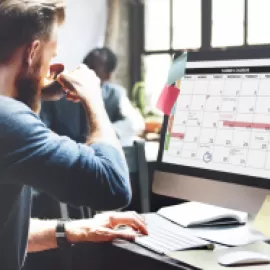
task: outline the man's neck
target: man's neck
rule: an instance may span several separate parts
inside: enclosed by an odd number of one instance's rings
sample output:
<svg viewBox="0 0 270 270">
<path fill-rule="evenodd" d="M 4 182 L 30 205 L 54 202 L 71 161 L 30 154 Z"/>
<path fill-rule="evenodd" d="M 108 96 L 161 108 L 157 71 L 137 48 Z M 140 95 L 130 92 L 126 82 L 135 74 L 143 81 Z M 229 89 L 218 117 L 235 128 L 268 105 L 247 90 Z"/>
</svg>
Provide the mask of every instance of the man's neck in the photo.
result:
<svg viewBox="0 0 270 270">
<path fill-rule="evenodd" d="M 0 95 L 2 95 L 15 98 L 16 94 L 15 82 L 16 74 L 16 68 L 10 65 L 0 65 Z"/>
</svg>

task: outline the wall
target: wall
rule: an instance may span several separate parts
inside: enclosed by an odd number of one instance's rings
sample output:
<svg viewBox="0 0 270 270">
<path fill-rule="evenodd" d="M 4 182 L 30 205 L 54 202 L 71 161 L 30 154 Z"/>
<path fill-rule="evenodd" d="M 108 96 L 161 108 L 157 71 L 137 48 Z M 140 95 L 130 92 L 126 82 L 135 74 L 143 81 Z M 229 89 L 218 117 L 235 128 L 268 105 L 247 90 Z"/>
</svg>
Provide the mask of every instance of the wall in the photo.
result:
<svg viewBox="0 0 270 270">
<path fill-rule="evenodd" d="M 117 54 L 118 58 L 118 65 L 117 69 L 112 78 L 112 81 L 121 85 L 130 91 L 129 87 L 130 83 L 129 72 L 129 35 L 128 6 L 128 1 L 124 0 L 119 0 L 119 9 L 117 9 L 118 14 L 117 19 L 119 20 L 118 25 L 119 29 L 117 31 L 117 36 L 115 34 L 116 42 L 108 43 L 106 45 L 112 48 L 113 51 Z M 114 0 L 108 0 L 111 1 L 116 1 Z M 109 35 L 111 33 L 106 34 Z M 107 38 L 108 41 L 108 36 Z"/>
<path fill-rule="evenodd" d="M 81 63 L 85 55 L 92 49 L 97 46 L 101 46 L 104 44 L 104 40 L 107 18 L 107 0 L 67 0 L 67 15 L 66 22 L 61 31 L 59 36 L 58 55 L 53 62 L 63 62 L 68 70 L 75 68 L 79 64 Z"/>
</svg>

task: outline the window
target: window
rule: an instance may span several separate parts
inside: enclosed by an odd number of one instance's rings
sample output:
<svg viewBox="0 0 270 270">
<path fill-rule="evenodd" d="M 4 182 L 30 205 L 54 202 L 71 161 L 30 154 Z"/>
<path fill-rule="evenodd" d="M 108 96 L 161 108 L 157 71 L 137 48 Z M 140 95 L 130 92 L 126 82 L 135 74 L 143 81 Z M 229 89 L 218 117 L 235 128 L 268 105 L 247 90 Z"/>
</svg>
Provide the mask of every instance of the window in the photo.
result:
<svg viewBox="0 0 270 270">
<path fill-rule="evenodd" d="M 147 102 L 151 108 L 152 107 L 155 106 L 157 102 L 159 96 L 166 82 L 169 68 L 170 68 L 171 62 L 171 56 L 168 54 L 160 54 L 156 55 L 152 55 L 146 56 L 144 57 L 145 79 L 145 85 Z"/>
<path fill-rule="evenodd" d="M 174 0 L 173 3 L 173 49 L 199 49 L 201 46 L 201 0 Z"/>
<path fill-rule="evenodd" d="M 144 0 L 145 24 L 145 43 L 143 55 L 144 73 L 147 97 L 150 105 L 155 106 L 155 103 L 166 81 L 167 75 L 173 54 L 181 50 L 199 50 L 223 49 L 226 47 L 255 47 L 259 45 L 270 46 L 270 0 Z"/>
<path fill-rule="evenodd" d="M 166 0 L 147 0 L 145 3 L 145 34 L 146 32 L 145 39 L 145 50 L 149 51 L 162 50 L 169 50 L 170 46 L 170 30 L 169 32 L 170 26 L 170 1 Z"/>
<path fill-rule="evenodd" d="M 145 47 L 144 49 L 147 55 L 143 57 L 145 85 L 148 106 L 155 107 L 158 97 L 166 82 L 170 65 L 172 60 L 172 56 L 176 50 L 183 49 L 199 49 L 201 46 L 201 4 L 202 0 L 145 0 Z M 192 11 L 193 16 L 189 16 Z"/>
<path fill-rule="evenodd" d="M 213 0 L 212 3 L 212 43 L 211 41 L 213 47 L 237 46 L 244 45 L 244 34 L 245 12 L 245 0 Z"/>
<path fill-rule="evenodd" d="M 270 42 L 270 1 L 268 0 L 248 0 L 248 31 L 247 35 L 248 43 L 249 45 L 264 44 L 269 44 Z"/>
</svg>

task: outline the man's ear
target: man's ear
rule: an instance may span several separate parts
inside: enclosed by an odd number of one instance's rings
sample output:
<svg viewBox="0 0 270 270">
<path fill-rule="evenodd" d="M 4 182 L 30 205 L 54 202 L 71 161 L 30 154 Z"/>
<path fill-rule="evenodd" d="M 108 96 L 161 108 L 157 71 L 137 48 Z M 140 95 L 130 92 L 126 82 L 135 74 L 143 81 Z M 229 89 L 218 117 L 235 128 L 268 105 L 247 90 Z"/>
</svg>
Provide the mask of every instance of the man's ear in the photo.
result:
<svg viewBox="0 0 270 270">
<path fill-rule="evenodd" d="M 26 50 L 25 57 L 25 61 L 28 67 L 32 66 L 35 61 L 37 58 L 39 54 L 41 46 L 41 44 L 40 40 L 35 40 L 31 43 L 30 43 Z"/>
</svg>

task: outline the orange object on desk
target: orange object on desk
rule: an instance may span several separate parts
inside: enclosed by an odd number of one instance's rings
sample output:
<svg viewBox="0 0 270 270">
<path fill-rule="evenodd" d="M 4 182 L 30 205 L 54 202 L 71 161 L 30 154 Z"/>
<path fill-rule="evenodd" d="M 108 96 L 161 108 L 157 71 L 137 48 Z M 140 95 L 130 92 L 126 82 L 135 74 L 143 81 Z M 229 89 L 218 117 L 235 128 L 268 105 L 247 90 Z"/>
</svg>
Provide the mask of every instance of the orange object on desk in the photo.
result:
<svg viewBox="0 0 270 270">
<path fill-rule="evenodd" d="M 145 131 L 148 133 L 158 133 L 160 131 L 162 124 L 160 121 L 148 120 L 150 121 L 146 121 L 145 126 Z"/>
</svg>

